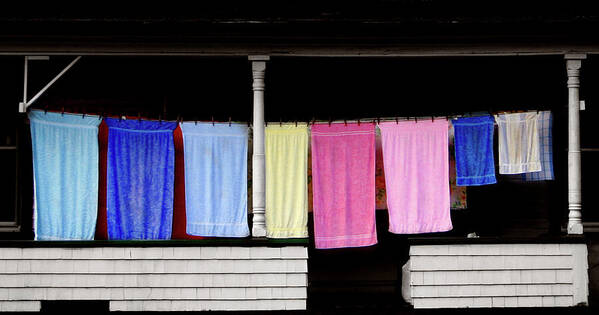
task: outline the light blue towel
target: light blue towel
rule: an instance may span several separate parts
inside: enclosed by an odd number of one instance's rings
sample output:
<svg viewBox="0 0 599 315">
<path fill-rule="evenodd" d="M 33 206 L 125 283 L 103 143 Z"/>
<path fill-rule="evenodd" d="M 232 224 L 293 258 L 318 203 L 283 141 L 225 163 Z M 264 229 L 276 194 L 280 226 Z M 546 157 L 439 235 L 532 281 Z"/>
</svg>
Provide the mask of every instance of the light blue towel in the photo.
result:
<svg viewBox="0 0 599 315">
<path fill-rule="evenodd" d="M 459 118 L 452 121 L 455 133 L 455 139 L 454 143 L 455 147 L 456 169 L 456 182 L 458 186 L 474 186 L 492 184 L 496 183 L 493 149 L 493 142 L 494 120 L 492 116 L 486 115 L 487 116 L 467 117 Z"/>
<path fill-rule="evenodd" d="M 107 118 L 106 123 L 109 128 L 107 167 L 107 227 L 109 239 L 120 239 L 124 240 L 141 239 L 170 239 L 172 230 L 174 190 L 174 148 L 173 131 L 176 127 L 176 122 L 163 122 L 139 120 L 123 120 Z"/>
<path fill-rule="evenodd" d="M 181 125 L 184 143 L 187 233 L 191 235 L 225 237 L 244 237 L 249 235 L 249 231 L 247 219 L 247 163 L 248 127 L 240 124 L 225 124 L 199 123 L 188 122 Z"/>
<path fill-rule="evenodd" d="M 96 224 L 98 200 L 98 126 L 101 121 L 98 116 L 87 116 L 55 113 L 34 110 L 29 113 L 32 142 L 34 175 L 35 183 L 35 223 L 34 228 L 36 240 L 93 240 Z"/>
</svg>

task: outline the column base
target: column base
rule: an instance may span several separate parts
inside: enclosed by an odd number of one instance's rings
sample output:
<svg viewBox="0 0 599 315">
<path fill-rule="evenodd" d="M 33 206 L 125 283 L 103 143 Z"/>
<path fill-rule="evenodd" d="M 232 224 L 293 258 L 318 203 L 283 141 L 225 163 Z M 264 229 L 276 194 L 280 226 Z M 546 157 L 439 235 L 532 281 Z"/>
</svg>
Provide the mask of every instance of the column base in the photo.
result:
<svg viewBox="0 0 599 315">
<path fill-rule="evenodd" d="M 567 228 L 567 233 L 570 234 L 583 234 L 583 229 L 584 231 L 583 224 L 580 222 L 569 222 Z"/>
<path fill-rule="evenodd" d="M 252 236 L 255 237 L 266 237 L 266 228 L 263 226 L 253 226 L 252 231 Z"/>
</svg>

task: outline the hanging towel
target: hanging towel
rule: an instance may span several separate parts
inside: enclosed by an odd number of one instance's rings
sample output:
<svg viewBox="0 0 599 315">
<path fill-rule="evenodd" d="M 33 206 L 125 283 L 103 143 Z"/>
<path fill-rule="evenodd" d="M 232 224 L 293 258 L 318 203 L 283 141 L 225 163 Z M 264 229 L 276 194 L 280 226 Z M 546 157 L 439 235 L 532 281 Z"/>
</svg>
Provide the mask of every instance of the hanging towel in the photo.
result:
<svg viewBox="0 0 599 315">
<path fill-rule="evenodd" d="M 109 128 L 107 172 L 107 226 L 109 239 L 131 240 L 136 239 L 146 240 L 151 239 L 170 239 L 172 229 L 174 182 L 174 156 L 173 131 L 176 126 L 176 122 L 163 122 L 139 120 L 124 120 L 107 118 L 106 122 Z"/>
<path fill-rule="evenodd" d="M 498 135 L 499 147 L 498 147 L 500 174 L 516 174 L 541 171 L 539 136 L 537 125 L 538 121 L 538 114 L 535 112 L 517 113 L 494 115 L 498 126 Z"/>
<path fill-rule="evenodd" d="M 306 124 L 295 127 L 295 125 L 268 125 L 265 130 L 266 187 L 266 208 L 265 212 L 266 220 L 267 237 L 274 238 L 303 238 L 308 237 L 307 220 L 308 197 L 307 190 L 307 161 L 309 134 Z"/>
<path fill-rule="evenodd" d="M 221 124 L 185 122 L 181 124 L 184 142 L 187 233 L 191 235 L 225 237 L 245 237 L 249 235 L 249 229 L 247 219 L 247 170 L 248 126 L 241 124 Z"/>
<path fill-rule="evenodd" d="M 98 126 L 101 121 L 98 116 L 50 113 L 34 110 L 29 113 L 32 142 L 35 191 L 35 223 L 34 227 L 36 240 L 90 240 L 94 238 L 98 205 Z"/>
<path fill-rule="evenodd" d="M 448 122 L 444 120 L 414 122 L 410 121 L 380 123 L 379 128 L 381 129 L 387 192 L 387 201 L 389 212 L 389 231 L 398 234 L 409 234 L 439 232 L 448 231 L 452 229 L 450 213 L 449 170 L 448 143 Z"/>
<path fill-rule="evenodd" d="M 360 125 L 351 123 L 347 125 L 341 124 L 317 124 L 312 126 L 312 174 L 314 206 L 313 212 L 314 218 L 315 247 L 320 249 L 329 248 L 353 247 L 373 245 L 377 243 L 375 219 L 375 134 L 374 125 L 370 123 L 364 123 Z"/>
<path fill-rule="evenodd" d="M 551 111 L 540 111 L 537 124 L 539 133 L 540 147 L 541 171 L 525 173 L 522 175 L 526 181 L 533 181 L 554 180 L 553 161 L 552 132 L 552 127 L 553 119 Z"/>
<path fill-rule="evenodd" d="M 493 143 L 494 121 L 493 116 L 488 116 L 470 117 L 459 118 L 452 121 L 455 133 L 455 153 L 457 177 L 457 186 L 476 186 L 496 183 L 493 150 Z"/>
</svg>

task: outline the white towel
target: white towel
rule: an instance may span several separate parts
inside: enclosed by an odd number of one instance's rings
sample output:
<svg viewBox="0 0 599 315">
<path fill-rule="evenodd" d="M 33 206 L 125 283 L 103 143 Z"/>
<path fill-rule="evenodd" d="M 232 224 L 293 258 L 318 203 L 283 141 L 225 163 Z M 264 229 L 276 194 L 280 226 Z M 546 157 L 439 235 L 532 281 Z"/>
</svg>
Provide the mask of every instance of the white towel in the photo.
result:
<svg viewBox="0 0 599 315">
<path fill-rule="evenodd" d="M 494 115 L 497 123 L 498 127 L 499 157 L 499 174 L 516 174 L 541 171 L 539 134 L 537 126 L 538 122 L 538 114 L 534 112 L 520 113 Z"/>
</svg>

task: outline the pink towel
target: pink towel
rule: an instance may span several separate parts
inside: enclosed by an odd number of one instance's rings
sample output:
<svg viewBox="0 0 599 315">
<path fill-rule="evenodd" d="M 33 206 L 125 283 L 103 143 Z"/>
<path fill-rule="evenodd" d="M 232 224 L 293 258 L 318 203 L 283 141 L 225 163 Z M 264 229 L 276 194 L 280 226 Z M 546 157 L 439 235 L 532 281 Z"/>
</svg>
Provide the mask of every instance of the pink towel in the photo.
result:
<svg viewBox="0 0 599 315">
<path fill-rule="evenodd" d="M 449 165 L 448 148 L 448 122 L 443 119 L 433 121 L 409 121 L 381 123 L 379 126 L 381 130 L 389 217 L 389 231 L 398 234 L 412 234 L 448 231 L 452 229 L 450 214 Z"/>
<path fill-rule="evenodd" d="M 377 243 L 375 220 L 375 127 L 372 123 L 350 124 L 339 123 L 337 124 L 318 124 L 312 126 L 312 164 L 313 204 L 315 243 L 316 248 L 330 248 L 355 247 L 372 245 Z"/>
</svg>

